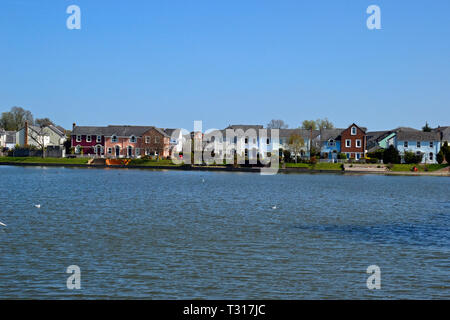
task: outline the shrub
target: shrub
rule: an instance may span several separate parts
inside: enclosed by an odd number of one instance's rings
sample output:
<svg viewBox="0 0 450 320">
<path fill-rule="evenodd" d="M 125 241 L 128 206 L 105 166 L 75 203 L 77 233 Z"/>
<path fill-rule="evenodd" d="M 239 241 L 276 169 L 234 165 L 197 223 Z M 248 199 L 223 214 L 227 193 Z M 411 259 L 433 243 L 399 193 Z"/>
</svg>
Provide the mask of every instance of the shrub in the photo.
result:
<svg viewBox="0 0 450 320">
<path fill-rule="evenodd" d="M 436 155 L 436 159 L 438 163 L 438 164 L 442 164 L 443 160 L 444 162 L 444 157 L 445 157 L 443 152 L 442 150 Z"/>
<path fill-rule="evenodd" d="M 310 163 L 314 165 L 315 164 L 317 163 L 317 159 L 314 155 L 312 158 L 311 156 Z"/>
<path fill-rule="evenodd" d="M 338 158 L 342 160 L 346 160 L 347 158 L 346 154 L 344 153 L 340 153 L 338 157 Z"/>
<path fill-rule="evenodd" d="M 390 163 L 395 164 L 400 163 L 400 159 L 401 159 L 398 151 L 392 144 L 389 148 L 384 151 L 383 156 L 383 162 L 387 164 Z"/>
<path fill-rule="evenodd" d="M 404 160 L 406 164 L 417 164 L 421 162 L 423 157 L 423 155 L 421 152 L 420 154 L 416 154 L 410 151 L 405 151 L 404 154 Z"/>
</svg>

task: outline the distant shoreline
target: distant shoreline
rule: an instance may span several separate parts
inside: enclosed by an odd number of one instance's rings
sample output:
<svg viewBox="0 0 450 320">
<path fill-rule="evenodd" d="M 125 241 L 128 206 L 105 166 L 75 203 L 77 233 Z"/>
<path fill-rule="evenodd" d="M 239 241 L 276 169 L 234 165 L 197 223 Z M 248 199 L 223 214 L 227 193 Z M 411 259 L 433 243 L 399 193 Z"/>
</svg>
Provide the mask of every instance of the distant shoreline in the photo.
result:
<svg viewBox="0 0 450 320">
<path fill-rule="evenodd" d="M 158 170 L 169 170 L 192 171 L 205 171 L 228 172 L 243 172 L 260 173 L 260 167 L 243 167 L 197 166 L 152 166 L 126 165 L 95 165 L 81 164 L 59 163 L 29 163 L 7 162 L 0 162 L 0 166 L 17 166 L 40 167 L 70 167 L 74 168 L 121 169 L 135 169 Z M 385 172 L 367 171 L 363 172 L 336 170 L 318 170 L 302 168 L 279 168 L 278 173 L 282 173 L 286 174 L 293 173 L 316 174 L 327 173 L 331 174 L 360 175 L 376 175 L 409 176 L 431 176 L 450 177 L 450 172 L 415 172 L 395 171 Z"/>
</svg>

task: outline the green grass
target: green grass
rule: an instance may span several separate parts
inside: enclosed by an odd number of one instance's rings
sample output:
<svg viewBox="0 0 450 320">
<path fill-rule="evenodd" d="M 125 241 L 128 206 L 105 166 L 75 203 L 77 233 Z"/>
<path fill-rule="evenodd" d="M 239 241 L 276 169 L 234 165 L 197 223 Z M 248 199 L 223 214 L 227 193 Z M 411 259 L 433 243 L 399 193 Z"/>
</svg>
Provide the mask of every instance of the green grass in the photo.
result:
<svg viewBox="0 0 450 320">
<path fill-rule="evenodd" d="M 412 171 L 412 169 L 415 165 L 417 167 L 419 172 L 426 172 L 425 167 L 427 168 L 429 172 L 439 170 L 448 166 L 447 164 L 432 164 L 426 165 L 406 164 L 394 164 L 392 168 L 391 167 L 391 171 L 402 172 L 408 171 Z"/>
<path fill-rule="evenodd" d="M 285 163 L 286 168 L 306 168 L 311 169 L 311 165 L 306 163 Z"/>
<path fill-rule="evenodd" d="M 46 164 L 44 163 L 57 164 L 87 164 L 87 163 L 89 159 L 87 158 L 51 158 L 31 157 L 0 157 L 0 162 L 23 163 L 39 163 Z"/>
<path fill-rule="evenodd" d="M 286 163 L 286 168 L 306 168 L 314 170 L 342 170 L 341 164 L 337 163 L 318 163 L 314 165 L 306 163 Z"/>
<path fill-rule="evenodd" d="M 180 166 L 173 163 L 172 160 L 162 159 L 158 161 L 158 160 L 138 159 L 132 159 L 129 164 L 131 166 L 135 165 L 136 166 Z"/>
<path fill-rule="evenodd" d="M 315 170 L 342 170 L 342 164 L 338 163 L 318 163 L 313 166 L 314 171 Z"/>
</svg>

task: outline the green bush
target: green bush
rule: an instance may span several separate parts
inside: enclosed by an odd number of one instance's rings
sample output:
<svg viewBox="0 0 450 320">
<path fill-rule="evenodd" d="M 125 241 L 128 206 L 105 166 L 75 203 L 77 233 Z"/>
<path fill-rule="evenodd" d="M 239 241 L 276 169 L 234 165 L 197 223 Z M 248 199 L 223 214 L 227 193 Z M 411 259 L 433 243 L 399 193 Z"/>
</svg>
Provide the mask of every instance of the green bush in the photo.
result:
<svg viewBox="0 0 450 320">
<path fill-rule="evenodd" d="M 442 164 L 443 160 L 444 162 L 444 157 L 445 157 L 443 152 L 442 150 L 436 155 L 436 159 L 438 163 L 438 164 Z"/>
<path fill-rule="evenodd" d="M 405 151 L 404 154 L 404 162 L 407 164 L 417 164 L 421 162 L 422 162 L 423 155 L 422 153 L 418 154 L 416 154 L 410 151 Z"/>
<path fill-rule="evenodd" d="M 390 164 L 388 163 L 395 164 L 399 164 L 401 159 L 398 151 L 392 144 L 389 148 L 384 151 L 383 156 L 383 162 L 386 164 Z"/>
</svg>

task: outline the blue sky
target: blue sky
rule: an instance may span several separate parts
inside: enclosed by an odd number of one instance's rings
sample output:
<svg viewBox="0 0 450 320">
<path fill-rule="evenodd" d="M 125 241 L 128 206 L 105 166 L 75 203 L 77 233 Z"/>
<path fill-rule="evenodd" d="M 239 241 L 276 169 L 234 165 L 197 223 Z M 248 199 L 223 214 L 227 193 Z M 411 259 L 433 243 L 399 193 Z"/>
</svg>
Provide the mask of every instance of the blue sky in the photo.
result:
<svg viewBox="0 0 450 320">
<path fill-rule="evenodd" d="M 193 120 L 203 120 L 204 128 L 222 128 L 232 123 L 266 124 L 272 119 L 283 119 L 292 127 L 298 127 L 304 119 L 329 118 L 340 128 L 355 122 L 372 130 L 390 129 L 400 125 L 420 127 L 427 121 L 433 126 L 450 124 L 450 1 L 372 1 L 228 0 L 109 1 L 93 0 L 1 0 L 0 8 L 0 112 L 6 111 L 16 105 L 31 110 L 36 117 L 48 117 L 69 129 L 73 121 L 81 125 L 134 124 L 193 129 Z M 73 3 L 81 7 L 82 30 L 67 30 L 66 25 L 66 8 Z M 372 4 L 380 5 L 382 30 L 368 30 L 366 26 L 366 8 Z"/>
</svg>

